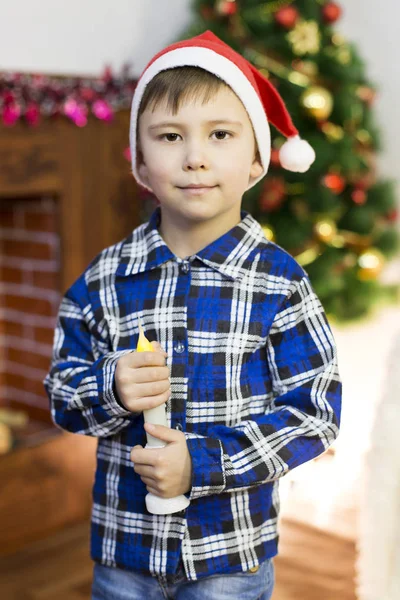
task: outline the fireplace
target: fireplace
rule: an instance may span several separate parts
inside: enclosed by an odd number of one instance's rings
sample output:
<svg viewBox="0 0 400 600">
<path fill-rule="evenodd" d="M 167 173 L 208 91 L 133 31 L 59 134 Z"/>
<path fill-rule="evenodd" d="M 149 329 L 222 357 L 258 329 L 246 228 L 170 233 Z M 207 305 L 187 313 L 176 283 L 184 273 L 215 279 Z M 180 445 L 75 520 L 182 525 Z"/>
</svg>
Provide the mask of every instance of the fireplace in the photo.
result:
<svg viewBox="0 0 400 600">
<path fill-rule="evenodd" d="M 26 416 L 26 425 L 11 427 L 13 443 L 6 453 L 0 456 L 0 479 L 2 483 L 0 506 L 1 555 L 13 552 L 66 526 L 89 518 L 91 507 L 91 490 L 94 473 L 96 439 L 64 432 L 52 423 L 43 380 L 50 366 L 54 331 L 58 309 L 63 294 L 101 250 L 127 236 L 145 217 L 138 189 L 123 151 L 128 145 L 129 111 L 119 111 L 111 123 L 100 122 L 92 116 L 85 127 L 80 128 L 64 119 L 46 120 L 34 128 L 20 122 L 9 128 L 0 125 L 0 424 L 3 432 L 7 430 L 3 413 Z"/>
<path fill-rule="evenodd" d="M 130 170 L 130 165 L 122 153 L 128 144 L 129 118 L 128 111 L 121 111 L 110 124 L 91 118 L 85 128 L 80 128 L 66 120 L 46 121 L 34 128 L 21 123 L 9 128 L 0 128 L 0 405 L 26 411 L 31 422 L 51 423 L 47 397 L 42 382 L 50 366 L 54 329 L 58 308 L 62 295 L 99 251 L 123 238 L 141 222 L 138 191 Z"/>
</svg>

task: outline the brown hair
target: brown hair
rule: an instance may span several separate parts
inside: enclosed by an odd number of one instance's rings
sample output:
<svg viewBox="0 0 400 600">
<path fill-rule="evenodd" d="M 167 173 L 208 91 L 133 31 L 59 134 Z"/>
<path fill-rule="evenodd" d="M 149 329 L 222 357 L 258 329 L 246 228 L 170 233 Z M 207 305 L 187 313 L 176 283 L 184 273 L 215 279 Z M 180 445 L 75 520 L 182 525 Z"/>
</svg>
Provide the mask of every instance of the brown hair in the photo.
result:
<svg viewBox="0 0 400 600">
<path fill-rule="evenodd" d="M 183 102 L 192 100 L 202 97 L 202 103 L 205 104 L 213 97 L 217 94 L 220 89 L 225 87 L 231 89 L 223 80 L 206 70 L 195 66 L 182 66 L 167 69 L 160 72 L 149 82 L 144 91 L 140 104 L 137 117 L 136 139 L 137 153 L 137 163 L 140 164 L 143 159 L 139 142 L 139 121 L 140 117 L 148 106 L 153 112 L 162 101 L 166 100 L 168 109 L 172 111 L 175 116 Z M 257 159 L 261 162 L 259 152 L 257 147 Z"/>
</svg>

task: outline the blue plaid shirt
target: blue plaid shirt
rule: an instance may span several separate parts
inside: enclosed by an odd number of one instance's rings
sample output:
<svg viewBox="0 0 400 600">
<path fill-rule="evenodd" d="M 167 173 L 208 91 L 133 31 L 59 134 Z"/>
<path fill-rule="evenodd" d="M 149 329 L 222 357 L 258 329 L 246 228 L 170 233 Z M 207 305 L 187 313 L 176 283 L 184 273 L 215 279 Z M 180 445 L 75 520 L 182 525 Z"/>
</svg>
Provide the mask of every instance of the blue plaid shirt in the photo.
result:
<svg viewBox="0 0 400 600">
<path fill-rule="evenodd" d="M 197 253 L 183 260 L 172 253 L 158 232 L 161 214 L 158 206 L 147 223 L 138 226 L 127 238 L 103 250 L 66 292 L 61 301 L 55 332 L 51 368 L 43 382 L 49 398 L 54 424 L 70 432 L 98 437 L 97 466 L 94 482 L 91 535 L 91 559 L 105 565 L 165 576 L 175 574 L 181 557 L 189 581 L 215 574 L 246 571 L 278 553 L 279 480 L 290 470 L 326 451 L 338 435 L 341 409 L 341 383 L 334 340 L 323 309 L 305 271 L 288 252 L 265 238 L 260 224 L 244 210 L 239 224 Z M 149 340 L 158 340 L 168 353 L 172 395 L 166 404 L 169 426 L 182 428 L 192 460 L 193 472 L 189 508 L 172 515 L 151 515 L 145 508 L 146 486 L 134 470 L 129 454 L 133 446 L 146 443 L 142 413 L 127 412 L 117 397 L 113 378 L 119 357 L 137 347 L 139 316 Z"/>
</svg>

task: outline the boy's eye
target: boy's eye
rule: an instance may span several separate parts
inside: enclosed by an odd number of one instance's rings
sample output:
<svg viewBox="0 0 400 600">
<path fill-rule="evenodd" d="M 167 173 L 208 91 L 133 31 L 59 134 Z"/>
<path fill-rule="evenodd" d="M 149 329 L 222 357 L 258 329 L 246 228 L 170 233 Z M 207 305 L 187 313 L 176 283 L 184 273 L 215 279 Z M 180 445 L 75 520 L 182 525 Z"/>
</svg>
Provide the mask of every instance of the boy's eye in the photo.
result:
<svg viewBox="0 0 400 600">
<path fill-rule="evenodd" d="M 161 140 L 162 139 L 169 137 L 174 137 L 175 135 L 175 139 L 169 139 L 166 141 L 176 141 L 176 137 L 178 137 L 178 134 L 172 133 L 161 134 L 163 135 L 159 136 Z"/>
<path fill-rule="evenodd" d="M 224 136 L 228 136 L 232 135 L 228 132 L 223 130 L 218 131 L 214 132 L 217 136 L 218 135 L 217 139 L 222 140 L 228 139 Z M 219 137 L 219 134 L 221 134 L 225 137 Z"/>
<path fill-rule="evenodd" d="M 179 136 L 179 134 L 173 133 L 166 133 L 159 136 L 159 139 L 163 140 L 166 139 L 166 141 L 171 142 L 175 142 Z M 225 136 L 230 136 L 232 135 L 228 132 L 223 130 L 218 130 L 220 131 L 216 131 L 211 135 L 216 135 L 218 140 L 222 141 L 228 138 Z"/>
</svg>

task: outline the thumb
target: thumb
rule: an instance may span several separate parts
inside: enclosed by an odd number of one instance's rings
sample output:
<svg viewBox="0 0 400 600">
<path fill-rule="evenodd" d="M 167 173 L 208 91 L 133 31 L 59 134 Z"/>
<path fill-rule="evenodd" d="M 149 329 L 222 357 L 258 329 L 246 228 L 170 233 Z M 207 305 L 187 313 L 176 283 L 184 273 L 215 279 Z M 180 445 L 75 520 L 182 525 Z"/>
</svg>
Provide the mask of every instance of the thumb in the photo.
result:
<svg viewBox="0 0 400 600">
<path fill-rule="evenodd" d="M 168 356 L 167 352 L 162 348 L 161 344 L 157 341 L 152 341 L 151 343 L 155 351 L 163 353 L 166 356 Z"/>
<path fill-rule="evenodd" d="M 147 432 L 158 439 L 167 442 L 175 442 L 179 440 L 182 434 L 182 432 L 170 428 L 162 425 L 157 425 L 145 422 L 144 427 Z"/>
</svg>

